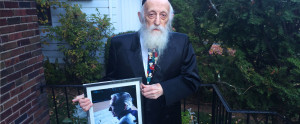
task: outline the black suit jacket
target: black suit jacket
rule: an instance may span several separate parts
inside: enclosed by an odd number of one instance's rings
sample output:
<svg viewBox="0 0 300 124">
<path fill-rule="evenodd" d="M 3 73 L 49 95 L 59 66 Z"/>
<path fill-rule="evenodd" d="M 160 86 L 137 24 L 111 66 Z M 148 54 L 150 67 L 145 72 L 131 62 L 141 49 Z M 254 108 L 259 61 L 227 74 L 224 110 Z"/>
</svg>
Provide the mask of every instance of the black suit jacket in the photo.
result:
<svg viewBox="0 0 300 124">
<path fill-rule="evenodd" d="M 179 33 L 172 32 L 169 36 L 169 41 L 166 48 L 161 56 L 160 56 L 152 78 L 150 84 L 160 83 L 163 89 L 163 95 L 156 100 L 148 99 L 143 97 L 143 108 L 144 124 L 176 124 L 181 123 L 180 106 L 180 100 L 193 93 L 197 90 L 200 84 L 200 79 L 198 75 L 196 59 L 192 46 L 188 40 L 187 35 Z M 146 83 L 146 79 L 143 65 L 139 33 L 132 33 L 114 37 L 111 41 L 108 64 L 106 72 L 105 80 L 112 80 L 130 78 L 138 77 L 142 77 L 143 83 Z"/>
</svg>

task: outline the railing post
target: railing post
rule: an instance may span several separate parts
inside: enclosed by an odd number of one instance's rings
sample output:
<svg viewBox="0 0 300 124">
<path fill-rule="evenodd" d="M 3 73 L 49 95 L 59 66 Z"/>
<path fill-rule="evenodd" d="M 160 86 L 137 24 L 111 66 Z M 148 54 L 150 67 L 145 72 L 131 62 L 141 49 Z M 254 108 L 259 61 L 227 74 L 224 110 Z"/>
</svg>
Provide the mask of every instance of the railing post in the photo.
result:
<svg viewBox="0 0 300 124">
<path fill-rule="evenodd" d="M 66 100 L 67 110 L 68 118 L 70 118 L 69 107 L 68 100 L 67 89 L 68 88 L 64 87 Z"/>
<path fill-rule="evenodd" d="M 58 115 L 57 106 L 56 105 L 56 101 L 55 97 L 54 88 L 50 88 L 52 89 L 52 93 L 53 101 L 55 109 L 56 120 L 57 124 L 59 124 Z"/>
<path fill-rule="evenodd" d="M 266 119 L 265 124 L 268 124 L 268 114 L 266 114 Z"/>
<path fill-rule="evenodd" d="M 183 103 L 184 101 L 184 113 L 186 109 L 186 100 L 185 97 Z"/>
<path fill-rule="evenodd" d="M 229 113 L 229 117 L 228 124 L 231 124 L 232 113 L 230 111 Z"/>
<path fill-rule="evenodd" d="M 197 99 L 198 104 L 197 102 L 198 106 L 198 108 L 197 113 L 198 111 L 197 116 L 197 120 L 198 124 L 200 121 L 199 117 L 200 119 L 200 113 L 199 115 L 200 111 L 200 99 L 201 98 Z"/>
<path fill-rule="evenodd" d="M 250 120 L 250 116 L 248 112 L 247 114 L 247 124 L 249 124 Z"/>
<path fill-rule="evenodd" d="M 212 124 L 215 124 L 215 113 L 216 99 L 216 94 L 214 90 L 214 87 L 212 91 L 213 91 L 212 105 L 212 115 L 211 120 Z"/>
</svg>

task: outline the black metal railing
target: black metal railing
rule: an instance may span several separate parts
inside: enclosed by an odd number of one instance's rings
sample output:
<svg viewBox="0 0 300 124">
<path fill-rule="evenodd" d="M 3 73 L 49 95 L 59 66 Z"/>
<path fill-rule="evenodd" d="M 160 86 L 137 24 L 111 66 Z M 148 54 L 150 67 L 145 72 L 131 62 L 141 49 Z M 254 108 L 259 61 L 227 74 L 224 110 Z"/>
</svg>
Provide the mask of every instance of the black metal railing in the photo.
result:
<svg viewBox="0 0 300 124">
<path fill-rule="evenodd" d="M 237 121 L 233 122 L 233 114 L 235 114 L 244 120 L 246 122 L 240 122 L 243 123 L 252 124 L 253 121 L 259 121 L 260 124 L 263 120 L 265 124 L 273 123 L 286 124 L 291 124 L 291 121 L 284 116 L 283 116 L 276 112 L 268 111 L 261 111 L 239 110 L 233 110 L 231 109 L 219 90 L 215 84 L 202 84 L 201 87 L 209 88 L 212 89 L 212 94 L 211 103 L 209 107 L 211 108 L 210 121 L 209 123 L 214 124 L 227 124 L 238 123 Z M 51 93 L 51 98 L 54 110 L 53 109 L 55 116 L 55 123 L 59 124 L 60 123 L 59 118 L 57 100 L 56 96 L 61 96 L 59 97 L 65 99 L 65 100 L 67 115 L 63 115 L 68 117 L 69 118 L 71 117 L 70 112 L 70 96 L 74 97 L 74 96 L 82 94 L 84 90 L 84 86 L 80 85 L 46 85 L 41 88 L 42 92 L 44 92 L 46 88 L 47 89 L 47 93 Z M 185 101 L 184 99 L 182 104 L 184 112 L 186 109 L 188 104 L 193 104 L 196 105 L 197 111 L 195 111 L 197 114 L 197 120 L 198 124 L 201 120 L 200 119 L 200 107 L 201 109 L 200 101 L 197 96 L 196 96 L 192 103 L 187 102 L 185 98 Z M 260 115 L 260 120 L 257 120 L 256 115 Z M 207 95 L 205 94 L 196 94 L 199 95 Z"/>
<path fill-rule="evenodd" d="M 215 84 L 202 84 L 201 87 L 211 88 L 212 90 L 211 112 L 210 124 L 225 124 L 240 123 L 244 124 L 244 123 L 248 124 L 257 123 L 261 123 L 270 124 L 268 123 L 277 124 L 290 124 L 292 123 L 289 119 L 284 116 L 283 116 L 276 112 L 270 111 L 262 111 L 242 110 L 232 110 L 225 99 L 224 98 L 218 88 Z M 244 118 L 245 122 L 233 122 L 233 114 L 238 114 L 236 115 L 240 117 L 238 118 Z M 197 104 L 197 114 L 198 112 L 197 118 L 197 122 L 200 122 L 199 118 L 200 108 L 200 100 L 196 100 Z M 257 117 L 256 115 L 260 115 L 260 120 L 255 119 L 257 118 L 252 117 L 252 120 L 250 117 L 251 115 Z M 183 101 L 184 105 L 184 110 L 186 110 L 186 100 Z M 196 94 L 199 95 L 208 95 L 206 94 Z M 246 117 L 242 117 L 245 113 Z M 192 103 L 190 104 L 194 104 L 196 103 Z M 197 95 L 196 98 L 198 97 Z M 264 122 L 261 121 L 263 120 Z"/>
</svg>

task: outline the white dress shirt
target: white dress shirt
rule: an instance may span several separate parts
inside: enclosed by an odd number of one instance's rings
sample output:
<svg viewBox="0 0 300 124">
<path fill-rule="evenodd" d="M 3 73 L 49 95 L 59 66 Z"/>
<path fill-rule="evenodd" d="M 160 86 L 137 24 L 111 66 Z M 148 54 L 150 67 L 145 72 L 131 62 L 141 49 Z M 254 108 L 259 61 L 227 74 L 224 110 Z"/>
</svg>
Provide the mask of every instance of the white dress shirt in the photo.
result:
<svg viewBox="0 0 300 124">
<path fill-rule="evenodd" d="M 140 42 L 142 55 L 144 70 L 146 78 L 147 76 L 147 71 L 148 57 L 148 50 L 144 45 L 144 39 L 143 41 L 142 37 L 140 37 Z"/>
</svg>

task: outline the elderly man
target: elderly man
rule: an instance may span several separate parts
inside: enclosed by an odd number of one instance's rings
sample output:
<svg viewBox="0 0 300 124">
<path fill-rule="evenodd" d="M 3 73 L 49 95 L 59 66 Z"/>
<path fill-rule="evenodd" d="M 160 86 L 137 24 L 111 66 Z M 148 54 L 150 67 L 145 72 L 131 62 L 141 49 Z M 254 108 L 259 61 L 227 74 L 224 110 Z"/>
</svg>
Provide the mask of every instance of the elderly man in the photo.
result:
<svg viewBox="0 0 300 124">
<path fill-rule="evenodd" d="M 135 124 L 137 121 L 137 111 L 135 110 L 131 110 L 132 104 L 132 98 L 130 94 L 126 92 L 122 92 L 120 93 L 116 93 L 111 95 L 111 99 L 109 111 L 111 111 L 113 116 L 118 118 L 119 122 L 119 124 Z"/>
<path fill-rule="evenodd" d="M 201 81 L 198 75 L 195 55 L 191 44 L 188 40 L 187 35 L 173 32 L 171 32 L 171 24 L 173 17 L 173 9 L 168 0 L 143 0 L 143 6 L 141 10 L 138 14 L 142 26 L 138 33 L 127 34 L 114 37 L 111 41 L 111 46 L 109 56 L 109 65 L 108 65 L 105 79 L 108 80 L 121 79 L 137 77 L 142 77 L 143 81 L 141 85 L 141 89 L 143 97 L 143 114 L 144 124 L 180 124 L 181 122 L 180 100 L 196 91 Z M 80 96 L 73 100 L 78 101 L 83 109 L 87 111 L 92 105 L 89 99 Z"/>
</svg>

